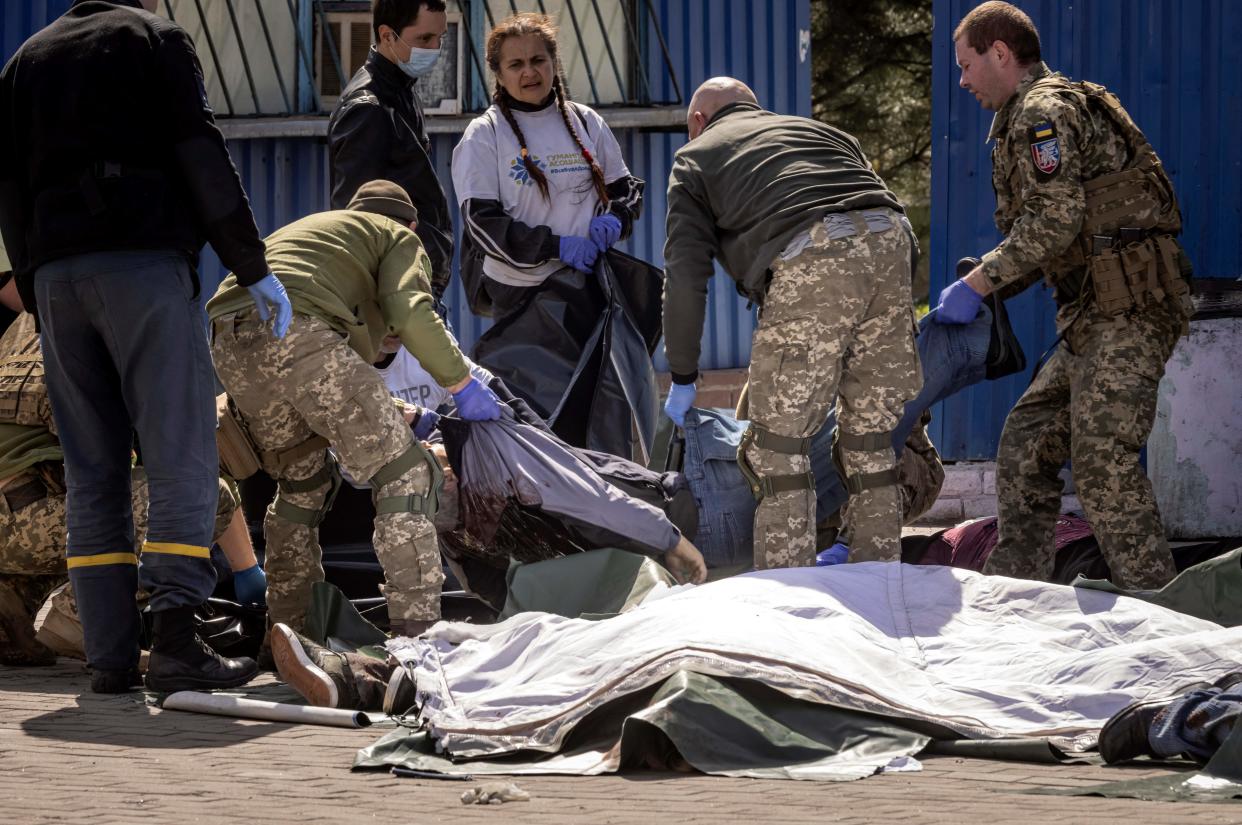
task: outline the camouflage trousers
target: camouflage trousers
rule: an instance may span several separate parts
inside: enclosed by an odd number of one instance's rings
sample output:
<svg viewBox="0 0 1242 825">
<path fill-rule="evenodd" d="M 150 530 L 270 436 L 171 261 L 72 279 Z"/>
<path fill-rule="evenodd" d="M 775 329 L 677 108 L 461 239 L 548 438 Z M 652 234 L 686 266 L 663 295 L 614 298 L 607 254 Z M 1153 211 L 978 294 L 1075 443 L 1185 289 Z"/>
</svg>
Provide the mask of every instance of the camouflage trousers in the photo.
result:
<svg viewBox="0 0 1242 825">
<path fill-rule="evenodd" d="M 12 512 L 0 496 L 0 587 L 12 590 L 20 596 L 28 615 L 25 621 L 32 621 L 47 594 L 68 579 L 66 560 L 67 545 L 66 496 L 62 493 L 48 496 Z M 147 531 L 149 499 L 146 475 L 142 468 L 135 468 L 131 475 L 131 498 L 135 532 L 134 553 L 139 556 Z M 229 483 L 221 479 L 213 536 L 217 540 L 228 526 L 239 504 Z M 71 586 L 54 596 L 56 609 L 71 618 L 78 614 Z M 20 476 L 10 483 L 20 484 L 24 478 Z M 139 591 L 139 599 L 146 595 Z"/>
<path fill-rule="evenodd" d="M 1158 383 L 1183 328 L 1184 313 L 1174 300 L 1157 307 L 1114 319 L 1091 309 L 1070 328 L 1064 340 L 1011 411 L 1004 426 L 997 457 L 998 544 L 985 569 L 985 573 L 1046 581 L 1054 569 L 1054 524 L 1059 512 L 1062 484 L 1058 474 L 1068 458 L 1071 462 L 1076 490 L 1116 584 L 1125 588 L 1156 589 L 1171 580 L 1176 572 L 1149 480 L 1138 459 L 1154 422 Z"/>
<path fill-rule="evenodd" d="M 378 372 L 349 347 L 347 340 L 322 320 L 297 312 L 284 339 L 272 338 L 269 327 L 249 311 L 221 317 L 213 322 L 212 352 L 217 374 L 237 407 L 258 450 L 284 451 L 304 443 L 316 435 L 326 438 L 350 476 L 361 481 L 370 479 L 417 444 Z M 317 525 L 328 505 L 333 484 L 326 450 L 318 450 L 284 464 L 264 463 L 264 470 L 278 482 L 278 494 L 265 516 L 267 595 L 270 620 L 302 630 L 313 584 L 324 579 Z M 382 512 L 376 515 L 373 542 L 387 582 L 381 587 L 392 620 L 438 620 L 443 576 L 435 531 L 428 517 L 419 512 Z M 421 462 L 372 491 L 375 499 L 428 496 L 431 480 L 429 468 Z"/>
<path fill-rule="evenodd" d="M 869 232 L 857 211 L 853 215 L 856 234 L 831 240 L 824 224 L 813 226 L 809 243 L 797 256 L 773 263 L 773 275 L 754 337 L 749 375 L 749 409 L 752 425 L 739 450 L 739 458 L 760 480 L 761 491 L 766 480 L 811 473 L 810 457 L 795 450 L 765 447 L 763 433 L 771 433 L 787 445 L 791 439 L 808 439 L 821 427 L 835 399 L 838 409 L 838 453 L 850 493 L 851 560 L 883 560 L 900 558 L 901 506 L 890 434 L 900 420 L 906 402 L 922 387 L 910 294 L 911 241 L 894 211 L 888 231 Z M 756 569 L 813 565 L 817 548 L 813 481 L 801 489 L 781 489 L 776 484 L 759 500 L 754 523 Z"/>
</svg>

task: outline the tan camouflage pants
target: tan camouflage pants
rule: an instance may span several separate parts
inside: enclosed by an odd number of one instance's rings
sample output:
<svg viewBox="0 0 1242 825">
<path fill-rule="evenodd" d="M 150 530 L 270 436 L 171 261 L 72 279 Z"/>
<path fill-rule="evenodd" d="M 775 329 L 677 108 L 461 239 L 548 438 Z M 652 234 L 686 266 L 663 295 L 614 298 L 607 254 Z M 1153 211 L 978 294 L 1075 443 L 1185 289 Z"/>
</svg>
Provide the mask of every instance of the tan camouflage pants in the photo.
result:
<svg viewBox="0 0 1242 825">
<path fill-rule="evenodd" d="M 1150 483 L 1138 459 L 1154 422 L 1158 383 L 1181 332 L 1184 315 L 1174 301 L 1145 313 L 1111 319 L 1092 310 L 1077 321 L 1006 419 L 997 455 L 998 543 L 984 571 L 989 574 L 1043 580 L 1052 574 L 1054 559 L 1054 526 L 1060 507 L 1062 484 L 1058 474 L 1066 460 L 1070 459 L 1078 496 L 1118 586 L 1149 590 L 1165 585 L 1176 573 Z"/>
<path fill-rule="evenodd" d="M 772 279 L 753 341 L 749 378 L 751 423 L 780 436 L 805 439 L 818 431 L 836 398 L 838 432 L 858 436 L 889 434 L 899 421 L 906 401 L 916 396 L 921 384 L 910 295 L 910 240 L 894 212 L 892 229 L 829 240 L 822 224 L 812 228 L 811 243 L 793 259 L 774 262 Z M 755 569 L 813 565 L 816 549 L 815 490 L 802 488 L 763 497 L 755 513 Z M 850 498 L 850 561 L 900 558 L 901 504 L 897 486 L 891 483 L 862 490 Z M 753 443 L 744 448 L 744 457 L 760 478 L 810 472 L 809 457 L 759 447 Z M 846 478 L 895 469 L 895 456 L 887 440 L 875 450 L 840 450 Z"/>
<path fill-rule="evenodd" d="M 66 497 L 62 494 L 47 497 L 12 513 L 0 497 L 0 587 L 8 587 L 21 595 L 31 622 L 49 591 L 68 580 L 65 558 L 67 546 Z M 131 496 L 135 533 L 134 553 L 139 556 L 146 535 L 149 500 L 146 476 L 142 468 L 134 468 L 131 477 Z M 222 478 L 212 539 L 218 539 L 228 526 L 238 505 L 230 485 Z M 72 588 L 66 588 L 55 596 L 57 610 L 74 618 L 77 614 Z M 146 594 L 139 592 L 138 597 L 143 600 Z"/>
<path fill-rule="evenodd" d="M 346 340 L 321 320 L 296 313 L 284 339 L 272 338 L 269 327 L 248 312 L 217 319 L 213 324 L 212 352 L 217 374 L 242 415 L 252 438 L 261 450 L 284 450 L 302 443 L 317 434 L 326 438 L 353 479 L 367 480 L 414 445 L 413 435 L 376 370 L 351 349 Z M 290 492 L 282 486 L 265 517 L 267 596 L 270 620 L 302 630 L 314 582 L 323 580 L 318 528 L 286 519 L 276 511 L 279 501 L 310 512 L 323 509 L 331 484 L 326 480 L 309 490 Z M 438 620 L 442 572 L 435 530 L 423 514 L 403 512 L 376 515 L 373 542 L 387 582 L 382 588 L 392 620 Z M 428 494 L 431 472 L 421 463 L 372 493 L 375 498 Z M 310 480 L 326 466 L 326 451 L 318 451 L 282 467 L 263 467 L 278 483 Z"/>
</svg>

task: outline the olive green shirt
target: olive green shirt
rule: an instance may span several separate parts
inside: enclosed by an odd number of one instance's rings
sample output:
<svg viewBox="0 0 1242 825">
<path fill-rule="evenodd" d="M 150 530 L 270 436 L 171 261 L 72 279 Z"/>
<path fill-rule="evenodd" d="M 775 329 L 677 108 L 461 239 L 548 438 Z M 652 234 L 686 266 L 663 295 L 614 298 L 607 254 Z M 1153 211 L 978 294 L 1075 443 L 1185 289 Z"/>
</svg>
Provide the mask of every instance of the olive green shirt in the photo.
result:
<svg viewBox="0 0 1242 825">
<path fill-rule="evenodd" d="M 281 228 L 266 239 L 267 262 L 286 288 L 295 313 L 317 317 L 348 337 L 350 345 L 368 364 L 378 361 L 381 340 L 393 333 L 440 385 L 449 387 L 469 376 L 468 363 L 435 311 L 430 287 L 431 263 L 417 235 L 405 225 L 388 217 L 360 211 L 339 210 L 313 214 Z M 206 307 L 212 320 L 254 306 L 249 292 L 230 274 Z"/>
<path fill-rule="evenodd" d="M 63 461 L 63 452 L 56 437 L 47 429 L 42 427 L 0 423 L 0 479 L 5 479 L 18 474 L 43 461 Z"/>
</svg>

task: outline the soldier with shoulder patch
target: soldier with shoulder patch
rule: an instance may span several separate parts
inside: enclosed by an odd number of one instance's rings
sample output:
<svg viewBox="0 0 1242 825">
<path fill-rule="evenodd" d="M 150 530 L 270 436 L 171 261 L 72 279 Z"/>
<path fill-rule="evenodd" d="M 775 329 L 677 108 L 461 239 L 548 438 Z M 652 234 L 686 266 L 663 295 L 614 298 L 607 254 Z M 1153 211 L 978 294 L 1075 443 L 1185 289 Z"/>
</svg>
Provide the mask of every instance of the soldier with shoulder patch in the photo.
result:
<svg viewBox="0 0 1242 825">
<path fill-rule="evenodd" d="M 1000 540 L 985 573 L 1045 580 L 1053 568 L 1053 527 L 1059 511 L 1062 466 L 1071 459 L 1079 497 L 1118 585 L 1131 588 L 1159 588 L 1176 574 L 1151 487 L 1138 458 L 1154 420 L 1158 383 L 1176 342 L 1188 330 L 1190 265 L 1177 239 L 1182 223 L 1172 184 L 1151 145 L 1117 99 L 1102 86 L 1053 73 L 1041 59 L 1039 35 L 1029 16 L 1006 2 L 987 2 L 970 11 L 953 33 L 962 85 L 995 115 L 989 136 L 993 146 L 993 184 L 997 195 L 996 224 L 1006 237 L 976 268 L 941 292 L 937 321 L 964 324 L 973 319 L 985 294 L 1014 295 L 1043 277 L 1055 290 L 1060 337 L 1054 352 L 1007 418 L 997 454 L 997 486 Z"/>
</svg>

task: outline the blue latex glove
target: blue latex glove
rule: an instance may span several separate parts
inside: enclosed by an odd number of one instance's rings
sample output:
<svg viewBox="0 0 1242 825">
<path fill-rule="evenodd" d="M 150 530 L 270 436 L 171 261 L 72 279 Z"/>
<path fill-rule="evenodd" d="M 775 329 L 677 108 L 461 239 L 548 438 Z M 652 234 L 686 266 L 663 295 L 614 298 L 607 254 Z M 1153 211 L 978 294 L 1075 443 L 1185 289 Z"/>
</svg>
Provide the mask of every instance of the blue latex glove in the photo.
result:
<svg viewBox="0 0 1242 825">
<path fill-rule="evenodd" d="M 579 236 L 567 236 L 560 237 L 559 248 L 559 256 L 561 260 L 578 270 L 588 274 L 593 271 L 595 261 L 600 252 L 599 247 L 592 241 Z"/>
<path fill-rule="evenodd" d="M 247 288 L 255 304 L 261 320 L 267 321 L 275 310 L 275 321 L 273 327 L 273 335 L 277 338 L 283 338 L 289 327 L 292 315 L 292 307 L 283 285 L 274 274 L 269 273 L 266 277 Z"/>
<path fill-rule="evenodd" d="M 267 579 L 263 568 L 256 564 L 252 567 L 234 573 L 233 581 L 236 598 L 239 604 L 253 604 L 266 605 L 266 595 Z"/>
<path fill-rule="evenodd" d="M 472 421 L 495 420 L 501 418 L 500 402 L 496 395 L 476 378 L 472 377 L 467 385 L 459 391 L 452 394 L 459 414 L 462 419 Z"/>
<path fill-rule="evenodd" d="M 440 418 L 439 414 L 432 410 L 424 409 L 413 427 L 413 433 L 416 438 L 421 441 L 426 440 L 436 428 Z"/>
<path fill-rule="evenodd" d="M 679 384 L 673 383 L 664 406 L 665 413 L 677 426 L 684 426 L 685 415 L 694 402 L 697 392 L 695 384 Z"/>
<path fill-rule="evenodd" d="M 829 548 L 824 550 L 817 554 L 816 561 L 816 566 L 829 566 L 847 562 L 849 550 L 848 546 L 840 542 L 838 542 Z"/>
<path fill-rule="evenodd" d="M 619 218 L 613 214 L 608 213 L 591 219 L 588 234 L 591 240 L 597 247 L 601 253 L 608 249 L 620 239 L 622 224 Z"/>
<path fill-rule="evenodd" d="M 978 313 L 983 297 L 963 280 L 959 279 L 942 290 L 934 319 L 941 324 L 967 324 L 973 321 Z"/>
</svg>

